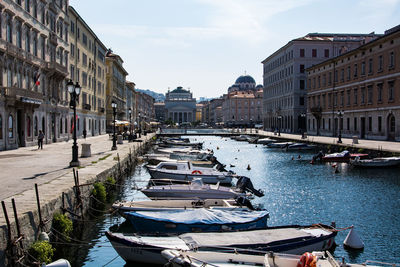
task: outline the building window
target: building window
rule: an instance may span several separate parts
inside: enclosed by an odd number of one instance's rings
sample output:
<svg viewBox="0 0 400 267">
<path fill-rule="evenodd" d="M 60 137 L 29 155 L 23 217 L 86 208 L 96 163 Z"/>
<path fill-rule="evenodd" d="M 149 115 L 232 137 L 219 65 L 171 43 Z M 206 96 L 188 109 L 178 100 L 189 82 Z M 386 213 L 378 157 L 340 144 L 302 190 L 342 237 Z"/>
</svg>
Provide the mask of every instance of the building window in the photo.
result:
<svg viewBox="0 0 400 267">
<path fill-rule="evenodd" d="M 304 49 L 300 49 L 300 57 L 305 57 L 305 50 Z"/>
<path fill-rule="evenodd" d="M 365 87 L 364 87 L 362 88 L 361 89 L 361 102 L 359 103 L 364 104 L 365 104 L 365 100 L 366 94 L 365 96 L 366 92 Z"/>
<path fill-rule="evenodd" d="M 351 77 L 351 68 L 349 65 L 347 68 L 347 80 L 349 81 Z"/>
<path fill-rule="evenodd" d="M 342 67 L 340 77 L 341 82 L 344 82 L 344 70 Z"/>
<path fill-rule="evenodd" d="M 304 104 L 304 97 L 300 97 L 299 99 L 299 103 L 302 107 Z"/>
<path fill-rule="evenodd" d="M 3 126 L 2 117 L 0 114 L 0 139 L 3 139 Z"/>
<path fill-rule="evenodd" d="M 395 118 L 396 117 L 392 116 L 390 118 L 390 132 L 395 132 Z"/>
<path fill-rule="evenodd" d="M 331 130 L 331 120 L 329 117 L 328 124 L 328 130 Z"/>
<path fill-rule="evenodd" d="M 305 89 L 305 80 L 300 80 L 300 89 Z"/>
<path fill-rule="evenodd" d="M 10 114 L 8 118 L 8 136 L 9 138 L 13 138 L 13 116 Z"/>
<path fill-rule="evenodd" d="M 67 129 L 68 129 L 67 125 L 68 121 L 66 117 L 65 120 L 65 124 L 64 131 L 65 129 L 65 134 L 67 134 Z"/>
<path fill-rule="evenodd" d="M 378 132 L 382 132 L 382 118 L 380 115 L 378 118 Z"/>
<path fill-rule="evenodd" d="M 368 104 L 372 104 L 373 98 L 372 100 L 373 96 L 373 88 L 372 86 L 368 86 Z"/>
<path fill-rule="evenodd" d="M 41 14 L 41 23 L 44 24 L 45 24 L 45 9 L 43 6 Z"/>
<path fill-rule="evenodd" d="M 354 64 L 354 77 L 356 78 L 358 75 L 358 65 L 356 64 Z"/>
<path fill-rule="evenodd" d="M 362 62 L 361 65 L 361 75 L 365 75 L 365 62 Z"/>
<path fill-rule="evenodd" d="M 18 0 L 16 1 L 18 5 L 21 5 L 21 0 Z"/>
<path fill-rule="evenodd" d="M 84 53 L 82 53 L 82 64 L 85 66 L 87 66 L 87 55 Z"/>
<path fill-rule="evenodd" d="M 350 118 L 347 118 L 346 122 L 347 126 L 347 129 L 349 132 L 350 128 Z"/>
<path fill-rule="evenodd" d="M 37 45 L 37 35 L 35 32 L 33 39 L 33 52 L 34 56 L 37 56 L 37 50 L 38 52 Z"/>
<path fill-rule="evenodd" d="M 356 105 L 358 104 L 358 89 L 356 88 L 354 88 L 354 97 L 353 95 L 354 99 L 353 103 Z"/>
<path fill-rule="evenodd" d="M 41 56 L 44 61 L 45 59 L 45 52 L 46 54 L 45 45 L 45 39 L 43 36 L 41 39 Z"/>
<path fill-rule="evenodd" d="M 25 0 L 25 9 L 29 14 L 30 12 L 30 0 Z"/>
<path fill-rule="evenodd" d="M 342 108 L 344 105 L 344 91 L 341 91 L 340 94 L 340 104 Z"/>
<path fill-rule="evenodd" d="M 324 54 L 325 58 L 329 58 L 329 49 L 325 49 L 324 52 Z"/>
<path fill-rule="evenodd" d="M 27 29 L 25 43 L 25 50 L 30 53 L 31 52 L 30 47 L 30 34 L 29 29 Z"/>
<path fill-rule="evenodd" d="M 60 123 L 59 126 L 60 128 L 59 131 L 61 135 L 63 132 L 63 121 L 61 117 L 60 119 Z"/>
<path fill-rule="evenodd" d="M 372 132 L 372 117 L 368 117 L 368 131 L 371 132 Z"/>
<path fill-rule="evenodd" d="M 332 74 L 333 73 L 329 72 L 328 77 L 328 85 L 331 85 L 332 81 Z"/>
<path fill-rule="evenodd" d="M 379 102 L 377 103 L 381 103 L 382 101 L 383 85 L 382 83 L 381 83 L 377 85 L 378 97 L 377 101 Z"/>
<path fill-rule="evenodd" d="M 373 72 L 373 59 L 371 59 L 373 58 L 369 59 L 368 74 L 372 74 Z"/>
<path fill-rule="evenodd" d="M 388 98 L 389 102 L 393 101 L 394 99 L 394 81 L 390 81 L 392 82 L 388 82 Z"/>
<path fill-rule="evenodd" d="M 34 18 L 37 18 L 37 4 L 36 0 L 33 0 L 33 14 Z"/>
<path fill-rule="evenodd" d="M 334 82 L 338 82 L 338 70 L 335 70 L 334 75 Z"/>
<path fill-rule="evenodd" d="M 305 71 L 305 65 L 304 64 L 300 64 L 300 73 L 304 73 Z"/>
<path fill-rule="evenodd" d="M 350 106 L 351 102 L 351 90 L 347 90 L 347 96 L 346 105 L 349 106 Z"/>
<path fill-rule="evenodd" d="M 317 57 L 317 49 L 312 49 L 312 57 Z"/>
<path fill-rule="evenodd" d="M 82 33 L 82 41 L 85 46 L 87 46 L 87 37 L 85 33 Z"/>
<path fill-rule="evenodd" d="M 75 53 L 75 45 L 71 43 L 70 46 L 70 52 L 72 57 L 74 57 Z"/>
<path fill-rule="evenodd" d="M 354 121 L 354 131 L 357 131 L 357 119 L 355 116 Z"/>
<path fill-rule="evenodd" d="M 378 70 L 379 72 L 383 70 L 383 57 L 381 54 L 378 59 Z"/>
<path fill-rule="evenodd" d="M 395 63 L 395 59 L 394 52 L 390 52 L 389 59 L 389 68 L 394 68 Z"/>
<path fill-rule="evenodd" d="M 18 22 L 18 24 L 16 28 L 16 44 L 18 48 L 22 48 L 22 35 L 21 26 Z"/>
</svg>

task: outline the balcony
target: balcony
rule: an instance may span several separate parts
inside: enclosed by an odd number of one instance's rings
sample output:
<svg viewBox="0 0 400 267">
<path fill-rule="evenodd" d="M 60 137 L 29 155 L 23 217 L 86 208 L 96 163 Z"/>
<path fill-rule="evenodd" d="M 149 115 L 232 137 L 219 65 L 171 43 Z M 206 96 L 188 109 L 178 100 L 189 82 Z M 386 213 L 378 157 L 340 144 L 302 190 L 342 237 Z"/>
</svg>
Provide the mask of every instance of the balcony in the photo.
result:
<svg viewBox="0 0 400 267">
<path fill-rule="evenodd" d="M 32 91 L 25 89 L 14 87 L 0 87 L 0 96 L 5 98 L 5 102 L 9 105 L 13 106 L 19 104 L 32 104 L 36 106 L 39 106 L 43 101 L 43 94 L 39 92 Z"/>
<path fill-rule="evenodd" d="M 64 77 L 68 76 L 68 72 L 67 67 L 64 66 L 58 63 L 53 61 L 54 62 L 47 62 L 47 70 L 51 73 L 49 74 L 59 76 L 62 78 L 66 78 Z"/>
<path fill-rule="evenodd" d="M 83 104 L 82 107 L 83 105 L 83 109 L 87 110 L 91 110 L 91 105 L 89 104 Z"/>
</svg>

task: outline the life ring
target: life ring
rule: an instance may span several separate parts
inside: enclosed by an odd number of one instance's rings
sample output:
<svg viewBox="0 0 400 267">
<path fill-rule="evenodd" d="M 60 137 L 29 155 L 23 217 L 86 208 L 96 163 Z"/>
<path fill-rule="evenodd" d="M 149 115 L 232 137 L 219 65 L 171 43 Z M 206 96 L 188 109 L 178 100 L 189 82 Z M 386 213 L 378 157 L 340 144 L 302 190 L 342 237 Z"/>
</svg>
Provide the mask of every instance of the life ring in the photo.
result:
<svg viewBox="0 0 400 267">
<path fill-rule="evenodd" d="M 316 263 L 317 259 L 312 253 L 306 252 L 300 258 L 299 262 L 297 263 L 297 267 L 316 267 Z"/>
<path fill-rule="evenodd" d="M 201 174 L 203 173 L 199 170 L 196 170 L 192 171 L 192 174 Z"/>
</svg>

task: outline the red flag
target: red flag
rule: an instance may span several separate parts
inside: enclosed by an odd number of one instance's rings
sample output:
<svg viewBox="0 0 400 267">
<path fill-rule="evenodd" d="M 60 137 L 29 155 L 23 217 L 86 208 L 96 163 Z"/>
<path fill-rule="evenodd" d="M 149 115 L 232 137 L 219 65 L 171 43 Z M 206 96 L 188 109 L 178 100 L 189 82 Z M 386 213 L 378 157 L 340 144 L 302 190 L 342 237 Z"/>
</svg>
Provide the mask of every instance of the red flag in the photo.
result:
<svg viewBox="0 0 400 267">
<path fill-rule="evenodd" d="M 72 135 L 74 128 L 74 121 L 72 121 L 71 130 L 70 134 L 71 133 Z M 76 114 L 76 120 L 78 120 L 78 116 Z"/>
<path fill-rule="evenodd" d="M 34 77 L 34 82 L 36 86 L 39 86 L 40 84 L 39 77 L 40 79 L 40 73 L 36 73 Z"/>
</svg>

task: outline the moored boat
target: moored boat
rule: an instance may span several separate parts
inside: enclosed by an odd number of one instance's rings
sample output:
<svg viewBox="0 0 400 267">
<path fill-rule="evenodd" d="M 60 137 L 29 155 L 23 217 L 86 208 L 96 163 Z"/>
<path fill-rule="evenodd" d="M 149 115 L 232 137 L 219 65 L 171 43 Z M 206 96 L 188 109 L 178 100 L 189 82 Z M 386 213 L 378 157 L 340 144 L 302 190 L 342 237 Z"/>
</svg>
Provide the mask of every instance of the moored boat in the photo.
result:
<svg viewBox="0 0 400 267">
<path fill-rule="evenodd" d="M 351 164 L 356 167 L 371 168 L 377 168 L 392 167 L 399 166 L 400 164 L 400 157 L 382 157 L 370 159 L 361 159 L 358 156 L 353 159 L 350 159 L 350 164 Z"/>
<path fill-rule="evenodd" d="M 269 138 L 262 138 L 257 140 L 257 144 L 260 144 L 267 145 L 267 144 L 276 142 L 276 140 Z"/>
<path fill-rule="evenodd" d="M 253 209 L 244 203 L 239 202 L 234 199 L 206 199 L 202 200 L 198 199 L 176 199 L 172 200 L 171 199 L 167 200 L 156 200 L 134 201 L 115 202 L 112 206 L 113 210 L 118 210 L 120 214 L 124 216 L 124 212 L 135 211 L 170 211 L 206 208 L 226 210 L 246 210 Z"/>
<path fill-rule="evenodd" d="M 337 233 L 336 229 L 324 225 L 319 224 L 308 226 L 285 226 L 273 227 L 261 230 L 252 230 L 233 232 L 188 233 L 175 236 L 162 236 L 156 237 L 152 236 L 130 235 L 126 235 L 119 233 L 106 232 L 106 235 L 119 255 L 126 261 L 139 262 L 157 264 L 165 264 L 166 260 L 161 255 L 161 251 L 167 249 L 176 249 L 186 251 L 190 250 L 224 252 L 253 253 L 257 251 L 263 255 L 261 252 L 270 251 L 286 253 L 301 254 L 308 251 L 326 250 L 331 248 L 334 244 L 334 239 Z"/>
<path fill-rule="evenodd" d="M 343 151 L 338 153 L 334 153 L 323 156 L 322 156 L 321 160 L 324 162 L 350 162 L 351 159 L 355 159 L 357 157 L 361 158 L 359 159 L 364 159 L 368 157 L 368 154 L 356 153 L 350 153 L 349 151 L 345 150 Z"/>
<path fill-rule="evenodd" d="M 271 143 L 267 144 L 267 147 L 270 148 L 287 148 L 288 146 L 293 144 L 293 142 L 280 142 L 278 143 Z"/>
<path fill-rule="evenodd" d="M 144 211 L 126 212 L 125 216 L 131 221 L 135 232 L 154 235 L 159 234 L 169 234 L 171 233 L 178 234 L 190 232 L 208 232 L 231 231 L 258 229 L 265 229 L 267 226 L 267 221 L 269 217 L 269 213 L 264 210 L 257 211 L 241 210 L 224 210 L 199 208 L 201 209 L 186 209 L 167 211 Z"/>
<path fill-rule="evenodd" d="M 212 184 L 205 184 L 202 179 L 197 178 L 197 179 L 192 180 L 192 182 L 188 184 L 174 184 L 166 185 L 150 186 L 141 190 L 141 192 L 151 199 L 230 199 L 245 195 L 242 192 L 236 191 L 229 187 L 222 186 L 219 184 L 214 185 Z"/>
<path fill-rule="evenodd" d="M 318 147 L 316 145 L 312 145 L 304 143 L 293 143 L 295 144 L 291 144 L 286 147 L 287 150 L 314 150 Z"/>
</svg>

